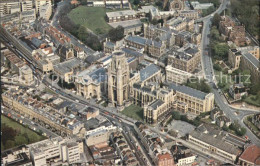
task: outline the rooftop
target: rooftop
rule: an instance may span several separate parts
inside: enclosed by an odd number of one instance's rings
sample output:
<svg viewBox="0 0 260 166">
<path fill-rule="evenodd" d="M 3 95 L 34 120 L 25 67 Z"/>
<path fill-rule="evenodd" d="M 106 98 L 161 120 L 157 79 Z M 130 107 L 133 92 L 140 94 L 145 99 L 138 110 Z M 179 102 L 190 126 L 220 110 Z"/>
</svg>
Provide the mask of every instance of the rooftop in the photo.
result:
<svg viewBox="0 0 260 166">
<path fill-rule="evenodd" d="M 253 163 L 257 165 L 260 165 L 260 147 L 255 145 L 250 145 L 252 146 L 247 147 L 240 157 L 239 159 L 242 159 L 249 162 Z"/>
<path fill-rule="evenodd" d="M 181 85 L 178 85 L 174 83 L 168 83 L 170 89 L 174 89 L 176 91 L 187 94 L 187 95 L 191 96 L 204 100 L 207 95 L 207 94 L 201 91 L 185 86 Z"/>
<path fill-rule="evenodd" d="M 160 71 L 160 69 L 157 65 L 153 64 L 148 65 L 150 66 L 145 67 L 145 68 L 140 70 L 140 77 L 141 81 L 143 81 L 150 77 L 151 76 L 159 71 Z"/>
<path fill-rule="evenodd" d="M 134 15 L 137 13 L 133 10 L 123 10 L 123 11 L 109 12 L 106 13 L 107 17 L 118 17 L 123 16 Z"/>
<path fill-rule="evenodd" d="M 190 135 L 195 138 L 200 140 L 206 143 L 214 146 L 222 150 L 231 154 L 238 155 L 240 152 L 240 150 L 236 147 L 228 143 L 227 143 L 223 140 L 219 138 L 216 138 L 208 134 L 201 133 L 195 130 L 191 132 Z"/>
</svg>

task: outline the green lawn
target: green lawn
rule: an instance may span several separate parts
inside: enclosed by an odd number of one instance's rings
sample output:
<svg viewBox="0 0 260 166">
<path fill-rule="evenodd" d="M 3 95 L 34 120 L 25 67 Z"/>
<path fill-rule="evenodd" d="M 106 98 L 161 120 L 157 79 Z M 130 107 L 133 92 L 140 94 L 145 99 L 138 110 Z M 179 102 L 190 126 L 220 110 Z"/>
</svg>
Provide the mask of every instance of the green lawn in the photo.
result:
<svg viewBox="0 0 260 166">
<path fill-rule="evenodd" d="M 130 106 L 125 108 L 122 112 L 122 114 L 123 114 L 129 117 L 139 121 L 143 121 L 143 109 L 140 107 L 136 105 L 133 104 L 131 105 Z"/>
<path fill-rule="evenodd" d="M 75 22 L 75 24 L 79 24 L 82 25 L 91 30 L 95 33 L 98 34 L 106 34 L 112 27 L 108 24 L 107 23 L 105 19 L 107 11 L 112 11 L 110 10 L 106 10 L 105 8 L 101 7 L 93 7 L 79 6 L 71 11 L 68 15 L 71 20 Z"/>
<path fill-rule="evenodd" d="M 256 100 L 256 96 L 254 95 L 251 95 L 247 96 L 244 100 L 246 103 L 251 104 L 255 106 L 256 106 L 260 107 L 260 99 Z"/>
<path fill-rule="evenodd" d="M 28 128 L 27 128 L 13 120 L 6 117 L 2 115 L 1 116 L 1 122 L 2 126 L 3 124 L 7 125 L 7 126 L 12 128 L 18 134 L 14 137 L 16 138 L 10 138 L 10 142 L 11 140 L 14 141 L 12 145 L 13 145 L 13 147 L 18 146 L 24 144 L 29 144 L 43 140 L 47 137 L 40 135 L 32 130 Z M 9 146 L 11 145 L 5 145 L 2 142 L 2 138 L 1 141 L 1 145 L 4 145 L 4 146 L 1 146 L 1 150 L 3 150 L 11 148 L 13 148 Z M 9 138 L 8 139 L 9 141 Z"/>
<path fill-rule="evenodd" d="M 224 92 L 228 90 L 233 83 L 234 85 L 234 81 L 232 77 L 231 79 L 231 76 L 227 74 L 223 74 L 225 73 L 221 71 L 214 70 L 214 72 L 216 79 L 218 83 L 222 80 L 222 84 L 223 82 L 225 86 L 222 88 L 221 88 Z"/>
</svg>

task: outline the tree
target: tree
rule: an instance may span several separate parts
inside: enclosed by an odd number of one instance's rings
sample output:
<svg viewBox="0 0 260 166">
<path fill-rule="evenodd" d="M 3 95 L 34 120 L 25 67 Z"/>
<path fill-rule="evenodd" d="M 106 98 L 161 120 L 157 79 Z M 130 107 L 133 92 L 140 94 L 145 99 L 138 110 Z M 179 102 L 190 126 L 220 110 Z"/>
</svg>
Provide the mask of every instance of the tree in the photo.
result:
<svg viewBox="0 0 260 166">
<path fill-rule="evenodd" d="M 137 6 L 138 5 L 140 4 L 140 0 L 134 0 L 133 4 Z"/>
<path fill-rule="evenodd" d="M 15 136 L 17 135 L 16 131 L 12 128 L 6 125 L 7 124 L 2 124 L 2 133 L 1 137 L 2 135 L 2 140 L 5 145 L 9 139 L 10 140 L 14 141 Z"/>
<path fill-rule="evenodd" d="M 181 120 L 187 122 L 189 121 L 187 117 L 187 115 L 181 115 Z"/>
<path fill-rule="evenodd" d="M 214 64 L 213 67 L 215 70 L 220 71 L 223 69 L 217 64 Z"/>
<path fill-rule="evenodd" d="M 85 27 L 84 26 L 80 26 L 78 30 L 78 35 L 77 35 L 80 40 L 84 42 L 87 40 L 88 33 Z"/>
<path fill-rule="evenodd" d="M 22 135 L 19 135 L 15 137 L 15 141 L 16 139 L 15 144 L 17 146 L 25 144 L 28 144 L 28 140 Z"/>
<path fill-rule="evenodd" d="M 217 27 L 218 28 L 219 27 L 219 23 L 221 20 L 221 18 L 219 14 L 217 12 L 213 17 L 212 21 L 212 25 Z"/>
<path fill-rule="evenodd" d="M 115 28 L 110 30 L 108 34 L 109 38 L 113 41 L 117 41 L 122 39 L 124 36 L 124 28 L 121 26 L 119 26 Z"/>
<path fill-rule="evenodd" d="M 228 54 L 229 46 L 225 43 L 217 43 L 214 47 L 213 49 L 215 54 L 215 56 L 219 57 L 221 59 L 226 59 L 228 58 Z"/>
<path fill-rule="evenodd" d="M 14 147 L 15 146 L 15 142 L 12 140 L 7 140 L 5 144 L 4 145 L 5 149 L 9 149 Z"/>
<path fill-rule="evenodd" d="M 174 119 L 176 120 L 180 120 L 181 118 L 180 113 L 176 111 L 172 111 L 174 112 L 172 114 Z"/>
</svg>

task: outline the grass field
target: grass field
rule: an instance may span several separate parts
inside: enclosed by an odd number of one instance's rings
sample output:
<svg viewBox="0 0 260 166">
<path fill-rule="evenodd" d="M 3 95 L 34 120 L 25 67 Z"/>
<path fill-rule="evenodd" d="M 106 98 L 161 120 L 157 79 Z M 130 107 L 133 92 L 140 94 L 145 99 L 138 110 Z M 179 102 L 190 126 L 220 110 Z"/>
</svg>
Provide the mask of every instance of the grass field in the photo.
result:
<svg viewBox="0 0 260 166">
<path fill-rule="evenodd" d="M 101 7 L 93 7 L 79 6 L 71 11 L 68 15 L 71 20 L 74 21 L 75 24 L 79 24 L 82 25 L 91 30 L 95 33 L 98 34 L 106 34 L 112 27 L 108 24 L 107 23 L 105 19 L 106 15 L 106 12 L 112 11 L 110 10 L 106 10 L 105 8 Z"/>
<path fill-rule="evenodd" d="M 143 109 L 140 107 L 133 104 L 131 105 L 130 106 L 125 108 L 122 112 L 122 114 L 123 114 L 129 117 L 139 121 L 143 121 Z"/>
<path fill-rule="evenodd" d="M 247 96 L 244 100 L 246 103 L 251 104 L 255 106 L 256 106 L 260 107 L 260 99 L 256 99 L 256 96 L 252 95 L 248 95 L 250 96 Z"/>
<path fill-rule="evenodd" d="M 1 124 L 5 124 L 10 127 L 17 131 L 17 133 L 18 133 L 14 139 L 15 145 L 16 146 L 22 145 L 19 143 L 30 144 L 42 140 L 46 139 L 46 137 L 38 134 L 32 130 L 28 128 L 27 128 L 20 124 L 2 115 L 1 116 Z M 24 139 L 26 139 L 26 142 L 22 142 L 21 140 L 18 140 L 22 137 L 24 137 Z M 1 146 L 1 150 L 3 150 L 8 149 L 4 147 L 6 146 L 4 145 L 5 146 Z M 28 139 L 26 138 L 23 136 L 26 135 L 28 136 Z M 3 145 L 2 140 L 1 141 L 1 145 Z"/>
</svg>

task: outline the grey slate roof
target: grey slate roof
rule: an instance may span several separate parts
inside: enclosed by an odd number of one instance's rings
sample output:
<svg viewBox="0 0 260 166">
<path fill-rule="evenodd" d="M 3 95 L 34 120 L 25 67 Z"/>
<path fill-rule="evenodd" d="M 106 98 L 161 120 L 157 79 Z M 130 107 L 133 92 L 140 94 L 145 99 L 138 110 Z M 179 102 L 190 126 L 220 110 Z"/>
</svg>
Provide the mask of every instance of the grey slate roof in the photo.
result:
<svg viewBox="0 0 260 166">
<path fill-rule="evenodd" d="M 138 57 L 143 56 L 143 54 L 141 54 L 141 53 L 128 48 L 122 48 L 122 52 L 123 51 L 127 54 L 132 55 Z"/>
<path fill-rule="evenodd" d="M 178 85 L 174 83 L 167 83 L 169 84 L 169 88 L 179 92 L 184 93 L 190 96 L 191 96 L 204 100 L 207 94 L 201 91 L 185 86 L 181 85 Z"/>
<path fill-rule="evenodd" d="M 216 138 L 207 134 L 202 133 L 198 132 L 195 130 L 191 132 L 190 135 L 195 138 L 201 141 L 211 145 L 231 154 L 238 155 L 240 151 L 239 149 L 232 145 L 224 141 L 223 138 Z"/>
<path fill-rule="evenodd" d="M 150 77 L 151 76 L 155 73 L 159 71 L 160 69 L 157 65 L 153 64 L 150 65 L 145 68 L 140 70 L 140 77 L 141 81 L 143 81 Z"/>
<path fill-rule="evenodd" d="M 245 52 L 247 53 L 242 54 L 245 59 L 246 59 L 251 63 L 257 68 L 260 68 L 260 64 L 258 59 L 254 57 L 251 53 Z"/>
<path fill-rule="evenodd" d="M 154 109 L 158 109 L 156 108 L 160 106 L 165 103 L 160 99 L 156 99 L 156 100 L 148 106 L 152 107 Z"/>
</svg>

